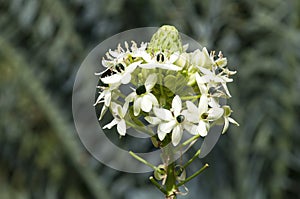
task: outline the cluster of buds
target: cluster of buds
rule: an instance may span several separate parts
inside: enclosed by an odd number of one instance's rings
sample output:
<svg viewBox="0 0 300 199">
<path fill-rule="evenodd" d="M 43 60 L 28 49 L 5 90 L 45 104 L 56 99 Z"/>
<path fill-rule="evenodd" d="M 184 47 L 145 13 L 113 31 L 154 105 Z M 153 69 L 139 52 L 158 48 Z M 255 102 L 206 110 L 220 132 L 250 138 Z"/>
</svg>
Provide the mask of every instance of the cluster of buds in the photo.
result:
<svg viewBox="0 0 300 199">
<path fill-rule="evenodd" d="M 231 96 L 226 83 L 234 81 L 229 77 L 237 72 L 231 71 L 227 68 L 227 60 L 220 51 L 217 56 L 214 51 L 209 53 L 206 48 L 198 49 L 192 52 L 187 52 L 188 45 L 182 45 L 178 31 L 173 26 L 162 26 L 154 35 L 149 43 L 142 43 L 138 45 L 133 40 L 130 46 L 126 41 L 123 49 L 120 44 L 116 50 L 109 50 L 106 54 L 106 58 L 102 58 L 102 65 L 107 69 L 99 73 L 95 74 L 99 76 L 100 82 L 98 86 L 99 90 L 99 95 L 94 105 L 102 104 L 102 109 L 99 118 L 100 121 L 108 109 L 115 118 L 103 127 L 105 129 L 110 129 L 116 125 L 118 133 L 124 137 L 128 128 L 144 129 L 145 132 L 156 138 L 157 143 L 163 143 L 165 139 L 169 138 L 174 146 L 178 145 L 181 141 L 184 132 L 194 135 L 206 136 L 213 125 L 224 125 L 222 133 L 225 133 L 230 123 L 238 125 L 236 121 L 230 117 L 232 111 L 230 107 L 220 100 L 232 97 Z M 128 89 L 122 89 L 125 85 Z"/>
</svg>

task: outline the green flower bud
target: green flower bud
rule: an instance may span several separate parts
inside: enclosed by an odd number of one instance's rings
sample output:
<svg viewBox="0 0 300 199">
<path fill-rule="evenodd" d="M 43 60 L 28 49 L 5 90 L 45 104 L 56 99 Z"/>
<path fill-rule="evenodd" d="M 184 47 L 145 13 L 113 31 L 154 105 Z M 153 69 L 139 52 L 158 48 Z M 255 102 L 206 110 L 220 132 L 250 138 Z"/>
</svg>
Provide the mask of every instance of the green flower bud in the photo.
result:
<svg viewBox="0 0 300 199">
<path fill-rule="evenodd" d="M 175 52 L 179 52 L 182 53 L 183 51 L 183 49 L 180 36 L 178 31 L 174 26 L 166 25 L 165 25 L 158 29 L 158 30 L 152 37 L 150 42 L 148 46 L 148 52 L 156 52 L 163 51 L 170 52 L 171 54 Z"/>
</svg>

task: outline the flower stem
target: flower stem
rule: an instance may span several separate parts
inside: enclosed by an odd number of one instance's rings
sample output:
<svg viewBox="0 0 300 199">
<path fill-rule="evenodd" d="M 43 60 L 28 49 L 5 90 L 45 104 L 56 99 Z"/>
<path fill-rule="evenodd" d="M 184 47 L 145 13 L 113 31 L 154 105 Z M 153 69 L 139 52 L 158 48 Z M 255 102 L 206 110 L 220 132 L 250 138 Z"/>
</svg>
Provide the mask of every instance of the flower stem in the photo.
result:
<svg viewBox="0 0 300 199">
<path fill-rule="evenodd" d="M 179 187 L 183 185 L 191 180 L 200 174 L 207 168 L 210 166 L 206 163 L 202 168 L 189 177 L 183 181 L 177 184 L 177 187 Z"/>
<path fill-rule="evenodd" d="M 136 159 L 141 162 L 150 167 L 154 170 L 160 170 L 158 168 L 147 161 L 134 153 L 135 152 L 129 151 L 129 154 Z"/>
<path fill-rule="evenodd" d="M 199 155 L 201 151 L 201 149 L 199 149 L 195 154 L 187 163 L 182 166 L 184 170 L 185 169 L 199 156 Z"/>
<path fill-rule="evenodd" d="M 152 175 L 149 179 L 160 191 L 166 195 L 169 193 L 154 179 Z"/>
</svg>

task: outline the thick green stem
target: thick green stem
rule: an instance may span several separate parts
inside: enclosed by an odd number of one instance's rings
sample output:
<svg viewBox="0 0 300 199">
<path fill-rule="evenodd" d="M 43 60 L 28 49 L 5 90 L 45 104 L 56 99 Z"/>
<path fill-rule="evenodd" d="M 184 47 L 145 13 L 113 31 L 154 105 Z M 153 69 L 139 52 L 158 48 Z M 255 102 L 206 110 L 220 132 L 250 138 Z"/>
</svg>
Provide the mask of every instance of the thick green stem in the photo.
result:
<svg viewBox="0 0 300 199">
<path fill-rule="evenodd" d="M 176 184 L 176 174 L 174 158 L 174 148 L 171 143 L 163 149 L 162 150 L 163 154 L 162 155 L 164 163 L 166 166 L 167 177 L 165 185 L 165 188 L 167 193 L 165 197 L 167 198 L 165 199 L 176 199 L 176 194 L 178 191 Z"/>
</svg>

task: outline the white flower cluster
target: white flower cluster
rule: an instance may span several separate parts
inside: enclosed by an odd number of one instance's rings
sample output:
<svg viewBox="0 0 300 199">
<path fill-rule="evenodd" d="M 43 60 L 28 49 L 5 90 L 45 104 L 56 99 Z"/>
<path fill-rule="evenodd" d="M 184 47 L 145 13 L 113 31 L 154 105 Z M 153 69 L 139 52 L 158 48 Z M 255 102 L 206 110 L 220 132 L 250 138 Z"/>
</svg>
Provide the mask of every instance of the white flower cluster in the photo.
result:
<svg viewBox="0 0 300 199">
<path fill-rule="evenodd" d="M 208 53 L 206 48 L 187 53 L 187 45 L 183 47 L 183 52 L 174 52 L 166 50 L 156 51 L 147 48 L 149 43 L 142 43 L 139 47 L 134 41 L 130 47 L 126 41 L 124 50 L 120 44 L 116 50 L 109 50 L 106 55 L 106 59 L 103 57 L 102 64 L 107 70 L 96 74 L 100 77 L 99 90 L 99 95 L 94 105 L 104 103 L 100 114 L 99 121 L 103 118 L 105 112 L 109 109 L 114 119 L 102 128 L 109 129 L 116 125 L 120 135 L 125 136 L 127 128 L 136 128 L 146 126 L 151 126 L 153 133 L 161 142 L 169 135 L 174 146 L 180 143 L 184 130 L 193 135 L 198 135 L 205 137 L 208 133 L 211 126 L 217 124 L 224 124 L 223 133 L 228 129 L 229 123 L 238 124 L 235 120 L 230 117 L 231 112 L 231 108 L 227 105 L 220 103 L 221 98 L 229 98 L 231 96 L 226 84 L 233 81 L 230 76 L 237 72 L 231 71 L 226 67 L 227 63 L 227 59 L 223 56 L 221 52 L 216 57 L 214 52 Z M 120 87 L 125 85 L 132 90 L 128 93 L 124 93 Z M 192 89 L 185 89 L 188 87 Z"/>
</svg>

